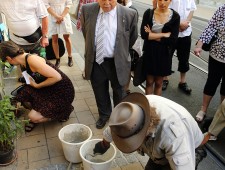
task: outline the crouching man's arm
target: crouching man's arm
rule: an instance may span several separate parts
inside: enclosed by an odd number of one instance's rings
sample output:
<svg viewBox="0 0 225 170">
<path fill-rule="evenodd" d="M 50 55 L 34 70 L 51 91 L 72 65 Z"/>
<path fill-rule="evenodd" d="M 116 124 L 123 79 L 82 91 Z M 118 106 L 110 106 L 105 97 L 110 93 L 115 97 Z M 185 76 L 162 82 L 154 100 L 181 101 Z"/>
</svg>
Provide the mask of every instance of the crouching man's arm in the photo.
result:
<svg viewBox="0 0 225 170">
<path fill-rule="evenodd" d="M 96 154 L 104 154 L 110 147 L 110 142 L 112 142 L 111 132 L 110 127 L 107 127 L 103 132 L 103 140 L 97 143 L 96 144 L 94 150 L 93 148 L 93 153 Z"/>
</svg>

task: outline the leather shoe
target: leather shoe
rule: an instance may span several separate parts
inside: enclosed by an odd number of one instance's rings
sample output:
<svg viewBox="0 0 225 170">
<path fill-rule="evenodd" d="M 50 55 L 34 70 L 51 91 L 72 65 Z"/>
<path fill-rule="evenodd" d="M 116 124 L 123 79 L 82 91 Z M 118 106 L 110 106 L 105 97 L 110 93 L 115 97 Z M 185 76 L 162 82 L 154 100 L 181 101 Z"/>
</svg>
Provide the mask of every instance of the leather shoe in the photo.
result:
<svg viewBox="0 0 225 170">
<path fill-rule="evenodd" d="M 96 128 L 98 129 L 102 129 L 105 125 L 108 119 L 105 119 L 99 118 L 97 122 L 96 123 Z"/>
<path fill-rule="evenodd" d="M 73 62 L 72 57 L 68 57 L 68 66 L 71 67 L 73 66 Z"/>
<path fill-rule="evenodd" d="M 163 91 L 166 90 L 169 83 L 169 81 L 167 80 L 163 80 L 162 89 Z"/>
<path fill-rule="evenodd" d="M 187 94 L 191 94 L 192 90 L 187 84 L 188 83 L 179 83 L 178 85 L 179 89 L 183 91 L 183 92 Z"/>
</svg>

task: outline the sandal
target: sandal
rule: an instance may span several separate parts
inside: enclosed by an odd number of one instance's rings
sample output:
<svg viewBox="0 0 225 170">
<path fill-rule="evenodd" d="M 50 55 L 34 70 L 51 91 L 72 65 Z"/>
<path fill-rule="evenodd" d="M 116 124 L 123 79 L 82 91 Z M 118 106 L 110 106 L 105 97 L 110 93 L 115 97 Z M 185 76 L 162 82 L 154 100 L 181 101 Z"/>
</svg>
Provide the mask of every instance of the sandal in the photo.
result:
<svg viewBox="0 0 225 170">
<path fill-rule="evenodd" d="M 36 123 L 30 122 L 29 123 L 25 125 L 25 131 L 27 132 L 31 132 L 34 128 L 36 125 Z"/>
<path fill-rule="evenodd" d="M 198 122 L 202 122 L 206 114 L 206 113 L 201 110 L 197 113 L 196 118 L 197 123 Z"/>
</svg>

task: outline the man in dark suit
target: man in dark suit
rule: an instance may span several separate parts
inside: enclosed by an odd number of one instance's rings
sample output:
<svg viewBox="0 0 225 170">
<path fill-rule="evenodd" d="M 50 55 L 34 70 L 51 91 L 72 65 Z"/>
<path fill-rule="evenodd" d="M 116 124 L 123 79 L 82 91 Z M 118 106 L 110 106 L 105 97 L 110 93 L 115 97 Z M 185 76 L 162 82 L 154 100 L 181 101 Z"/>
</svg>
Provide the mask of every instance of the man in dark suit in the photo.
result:
<svg viewBox="0 0 225 170">
<path fill-rule="evenodd" d="M 112 109 L 109 91 L 109 80 L 113 91 L 113 102 L 115 107 L 125 95 L 124 88 L 129 79 L 131 64 L 131 59 L 129 55 L 129 49 L 132 47 L 136 40 L 138 35 L 137 30 L 137 14 L 134 10 L 121 6 L 123 5 L 117 4 L 117 0 L 98 0 L 98 3 L 90 3 L 82 6 L 81 19 L 82 30 L 85 41 L 85 75 L 88 80 L 91 80 L 92 87 L 94 91 L 95 96 L 99 113 L 99 118 L 96 124 L 96 128 L 103 128 L 110 116 Z"/>
</svg>

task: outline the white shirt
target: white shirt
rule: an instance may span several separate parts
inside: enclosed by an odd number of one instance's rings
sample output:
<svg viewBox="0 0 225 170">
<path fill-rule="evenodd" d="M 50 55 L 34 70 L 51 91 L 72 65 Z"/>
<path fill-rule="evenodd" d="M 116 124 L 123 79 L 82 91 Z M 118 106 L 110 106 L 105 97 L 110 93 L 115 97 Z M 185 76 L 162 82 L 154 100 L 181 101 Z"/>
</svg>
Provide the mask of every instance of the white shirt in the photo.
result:
<svg viewBox="0 0 225 170">
<path fill-rule="evenodd" d="M 174 9 L 175 11 L 179 13 L 180 17 L 180 21 L 186 20 L 190 12 L 196 10 L 197 8 L 194 0 L 172 0 L 169 7 L 170 8 Z M 191 22 L 189 23 L 189 27 L 185 30 L 183 32 L 179 32 L 179 37 L 183 37 L 188 36 L 190 35 L 192 31 Z"/>
<path fill-rule="evenodd" d="M 106 58 L 113 58 L 114 52 L 115 44 L 117 29 L 117 9 L 115 6 L 115 8 L 110 11 L 111 12 L 104 13 L 104 21 L 105 25 L 104 38 L 104 45 L 103 43 L 104 49 L 104 53 L 103 57 Z M 96 44 L 96 38 L 98 30 L 100 19 L 100 15 L 103 11 L 100 7 L 100 10 L 97 18 L 95 34 L 95 46 Z"/>
<path fill-rule="evenodd" d="M 6 17 L 7 25 L 9 29 L 10 34 L 10 38 L 16 43 L 22 45 L 28 45 L 29 43 L 25 40 L 22 38 L 17 37 L 13 35 L 13 33 L 20 36 L 26 36 L 30 35 L 35 32 L 40 25 L 40 19 L 45 17 L 49 15 L 42 0 L 5 0 L 0 2 L 0 12 L 2 12 Z"/>
<path fill-rule="evenodd" d="M 197 123 L 190 113 L 186 109 L 180 105 L 170 100 L 160 96 L 154 95 L 146 95 L 150 105 L 156 109 L 156 113 L 160 116 L 160 122 L 153 134 L 149 134 L 150 138 L 142 143 L 142 145 L 139 149 L 143 151 L 156 163 L 161 165 L 169 163 L 171 168 L 175 170 L 181 169 L 186 170 L 194 170 L 195 166 L 195 150 L 201 143 L 204 137 Z M 109 142 L 112 142 L 111 131 L 108 126 L 103 132 L 104 139 Z"/>
</svg>

